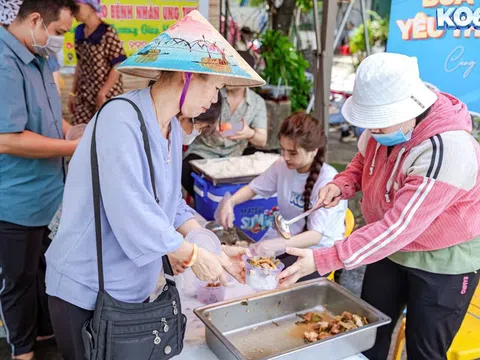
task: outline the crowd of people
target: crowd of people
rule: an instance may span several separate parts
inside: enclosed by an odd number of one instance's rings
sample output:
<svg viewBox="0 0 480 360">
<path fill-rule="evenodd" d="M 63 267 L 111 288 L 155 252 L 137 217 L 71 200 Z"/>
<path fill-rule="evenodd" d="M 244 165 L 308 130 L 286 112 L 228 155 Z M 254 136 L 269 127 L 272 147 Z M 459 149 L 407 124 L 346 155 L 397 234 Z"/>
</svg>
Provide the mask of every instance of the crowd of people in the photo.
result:
<svg viewBox="0 0 480 360">
<path fill-rule="evenodd" d="M 65 360 L 83 360 L 86 351 L 84 326 L 93 322 L 103 290 L 120 303 L 153 304 L 151 294 L 166 263 L 179 273 L 190 267 L 199 280 L 227 283 L 227 274 L 244 284 L 243 254 L 278 253 L 286 268 L 278 277 L 282 287 L 335 272 L 368 264 L 361 297 L 393 319 L 392 323 L 379 329 L 375 346 L 365 354 L 370 359 L 386 360 L 393 330 L 402 310 L 408 305 L 407 352 L 412 359 L 443 359 L 462 321 L 479 279 L 480 259 L 480 226 L 474 216 L 480 209 L 480 147 L 470 134 L 471 122 L 466 106 L 453 96 L 428 89 L 421 80 L 416 59 L 398 54 L 375 54 L 364 60 L 358 69 L 353 95 L 344 103 L 342 114 L 351 125 L 364 129 L 358 144 L 358 154 L 341 174 L 325 162 L 326 138 L 321 121 L 302 111 L 282 120 L 279 136 L 282 156 L 265 172 L 220 204 L 217 219 L 225 229 L 233 226 L 233 207 L 258 196 L 267 197 L 277 194 L 280 214 L 290 219 L 314 207 L 322 208 L 291 227 L 292 239 L 286 240 L 272 228 L 250 249 L 223 246 L 219 256 L 186 240 L 201 228 L 181 192 L 193 193 L 190 160 L 247 155 L 265 147 L 267 140 L 267 113 L 265 101 L 249 88 L 264 85 L 250 57 L 232 50 L 229 58 L 238 73 L 212 64 L 202 67 L 202 59 L 186 67 L 181 60 L 183 47 L 157 58 L 145 67 L 141 52 L 127 58 L 115 29 L 99 18 L 100 0 L 0 0 L 0 101 L 2 108 L 0 115 L 0 313 L 13 359 L 34 360 L 36 343 L 54 337 Z M 75 31 L 77 62 L 70 102 L 71 122 L 63 120 L 56 56 L 75 17 L 80 24 Z M 195 11 L 168 30 L 180 37 L 196 36 L 188 28 L 193 22 L 219 48 L 226 41 Z M 367 224 L 345 238 L 346 201 L 362 190 L 362 212 Z M 124 93 L 121 73 L 152 79 L 148 87 Z M 88 124 L 80 141 L 64 139 L 72 125 Z M 240 127 L 227 137 L 224 132 L 240 123 Z M 58 224 L 52 233 L 48 226 L 53 218 Z M 163 42 L 150 42 L 149 50 Z M 67 167 L 65 157 L 73 157 Z"/>
</svg>

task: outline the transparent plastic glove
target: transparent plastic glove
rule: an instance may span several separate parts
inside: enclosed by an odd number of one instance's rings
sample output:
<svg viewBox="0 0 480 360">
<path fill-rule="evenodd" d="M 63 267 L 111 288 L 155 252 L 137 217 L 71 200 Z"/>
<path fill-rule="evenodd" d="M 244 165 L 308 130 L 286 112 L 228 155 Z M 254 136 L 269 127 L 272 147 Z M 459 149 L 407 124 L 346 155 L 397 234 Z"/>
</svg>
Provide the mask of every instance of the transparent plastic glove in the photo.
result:
<svg viewBox="0 0 480 360">
<path fill-rule="evenodd" d="M 227 286 L 228 282 L 226 274 L 220 260 L 220 257 L 211 252 L 204 249 L 198 246 L 198 253 L 197 260 L 191 268 L 197 278 L 202 281 L 210 281 L 208 282 L 220 281 L 222 285 Z"/>
<path fill-rule="evenodd" d="M 245 266 L 242 256 L 247 253 L 247 248 L 232 246 L 227 246 L 223 245 L 222 248 L 221 263 L 224 269 L 233 277 L 240 283 L 245 284 Z"/>
<path fill-rule="evenodd" d="M 234 214 L 234 206 L 231 197 L 230 193 L 226 193 L 223 198 L 220 202 L 215 213 L 214 217 L 216 223 L 221 225 L 225 229 L 233 228 L 233 223 L 235 219 Z"/>
<path fill-rule="evenodd" d="M 273 238 L 275 239 L 263 240 L 251 245 L 248 249 L 251 255 L 254 256 L 277 257 L 285 253 L 288 243 L 285 239 L 279 238 Z"/>
</svg>

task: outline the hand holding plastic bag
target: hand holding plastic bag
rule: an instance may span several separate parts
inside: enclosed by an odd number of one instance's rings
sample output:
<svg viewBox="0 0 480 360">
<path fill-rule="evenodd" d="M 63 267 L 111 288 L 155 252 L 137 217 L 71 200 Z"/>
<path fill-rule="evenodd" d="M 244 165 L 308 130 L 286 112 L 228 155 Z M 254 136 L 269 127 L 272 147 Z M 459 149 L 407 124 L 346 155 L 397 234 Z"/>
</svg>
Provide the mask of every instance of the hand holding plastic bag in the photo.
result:
<svg viewBox="0 0 480 360">
<path fill-rule="evenodd" d="M 233 223 L 235 219 L 234 214 L 234 205 L 231 199 L 232 197 L 230 193 L 226 193 L 222 200 L 220 202 L 215 213 L 214 217 L 216 223 L 221 225 L 225 229 L 233 228 Z"/>
</svg>

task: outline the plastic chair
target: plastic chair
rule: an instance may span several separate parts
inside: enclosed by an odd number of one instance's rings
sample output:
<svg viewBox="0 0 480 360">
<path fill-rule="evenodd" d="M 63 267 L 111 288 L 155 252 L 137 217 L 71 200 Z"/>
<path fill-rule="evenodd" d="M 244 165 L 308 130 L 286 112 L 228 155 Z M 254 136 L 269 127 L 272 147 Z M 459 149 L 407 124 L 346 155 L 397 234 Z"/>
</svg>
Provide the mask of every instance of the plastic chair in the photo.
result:
<svg viewBox="0 0 480 360">
<path fill-rule="evenodd" d="M 450 360 L 471 360 L 480 358 L 480 285 L 477 287 L 463 322 L 450 348 L 447 353 L 447 358 Z"/>
<path fill-rule="evenodd" d="M 452 344 L 447 353 L 447 360 L 472 360 L 480 358 L 480 284 L 476 289 L 471 302 L 461 326 Z M 397 336 L 395 348 L 393 356 L 393 360 L 400 360 L 401 358 L 405 342 L 406 319 L 403 319 L 402 324 Z"/>
<path fill-rule="evenodd" d="M 344 236 L 347 237 L 353 232 L 355 225 L 355 218 L 351 210 L 347 208 L 345 216 L 345 232 Z M 335 271 L 332 271 L 327 278 L 328 280 L 333 281 L 334 281 L 334 279 Z"/>
</svg>

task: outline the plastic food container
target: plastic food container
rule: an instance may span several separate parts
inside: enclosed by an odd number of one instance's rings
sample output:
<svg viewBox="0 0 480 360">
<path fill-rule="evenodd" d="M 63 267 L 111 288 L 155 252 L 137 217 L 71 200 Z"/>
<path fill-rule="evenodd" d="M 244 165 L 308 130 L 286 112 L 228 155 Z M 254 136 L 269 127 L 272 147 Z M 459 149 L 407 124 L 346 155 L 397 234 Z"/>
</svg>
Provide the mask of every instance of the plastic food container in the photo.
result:
<svg viewBox="0 0 480 360">
<path fill-rule="evenodd" d="M 189 232 L 185 238 L 186 242 L 187 241 L 197 245 L 202 248 L 212 252 L 218 255 L 222 253 L 221 243 L 217 235 L 213 232 L 207 229 L 199 228 Z"/>
<path fill-rule="evenodd" d="M 225 296 L 225 288 L 221 285 L 213 287 L 209 286 L 210 282 L 201 281 L 194 275 L 192 270 L 188 269 L 184 274 L 186 275 L 186 279 L 184 279 L 183 290 L 191 284 L 190 280 L 188 278 L 193 276 L 196 290 L 197 299 L 205 304 L 212 304 L 224 300 Z M 215 233 L 207 229 L 199 228 L 187 234 L 185 238 L 186 241 L 196 244 L 204 249 L 221 256 L 222 251 L 221 242 Z"/>
<path fill-rule="evenodd" d="M 212 304 L 226 300 L 225 299 L 225 287 L 219 283 L 213 284 L 215 283 L 209 283 L 201 282 L 204 286 L 199 286 L 197 290 L 197 299 L 201 302 L 205 304 Z"/>
<path fill-rule="evenodd" d="M 246 260 L 250 259 L 245 255 L 242 257 L 245 263 L 246 284 L 253 288 L 255 290 L 261 291 L 268 290 L 275 290 L 278 286 L 277 275 L 281 273 L 285 267 L 284 263 L 280 263 L 276 269 L 265 269 L 258 267 L 254 267 Z"/>
<path fill-rule="evenodd" d="M 85 124 L 81 124 L 73 126 L 66 132 L 65 139 L 68 140 L 76 140 L 82 137 L 85 131 L 85 129 L 87 125 Z"/>
</svg>

